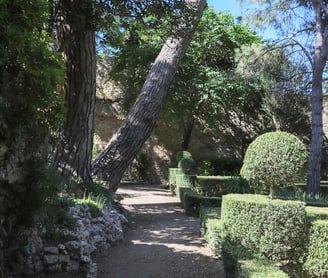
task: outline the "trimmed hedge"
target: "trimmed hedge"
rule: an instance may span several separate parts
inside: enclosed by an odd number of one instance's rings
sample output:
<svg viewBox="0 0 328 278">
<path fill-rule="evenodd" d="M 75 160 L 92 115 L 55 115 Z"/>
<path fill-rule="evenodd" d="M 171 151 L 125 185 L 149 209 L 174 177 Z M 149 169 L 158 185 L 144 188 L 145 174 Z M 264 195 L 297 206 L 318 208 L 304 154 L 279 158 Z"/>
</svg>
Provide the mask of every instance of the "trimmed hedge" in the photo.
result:
<svg viewBox="0 0 328 278">
<path fill-rule="evenodd" d="M 310 224 L 309 238 L 307 254 L 306 260 L 304 264 L 304 270 L 312 277 L 328 277 L 328 208 L 306 207 L 308 217 Z"/>
<path fill-rule="evenodd" d="M 196 190 L 205 196 L 217 196 L 215 197 L 221 196 L 225 194 L 232 193 L 251 193 L 252 191 L 248 184 L 246 180 L 239 176 L 197 176 L 196 181 Z"/>
<path fill-rule="evenodd" d="M 232 245 L 222 242 L 222 223 L 220 213 L 221 212 L 220 208 L 214 207 L 202 207 L 200 211 L 201 229 L 204 239 L 208 242 L 209 246 L 214 253 L 219 256 L 223 256 L 226 273 L 226 277 L 237 277 L 268 278 L 266 277 L 275 278 L 286 278 L 289 276 L 277 267 L 273 266 L 271 262 L 263 256 L 257 254 L 255 255 L 248 252 L 236 245 Z M 225 251 L 221 250 L 224 245 Z"/>
<path fill-rule="evenodd" d="M 215 255 L 221 255 L 221 248 L 222 244 L 221 239 L 221 232 L 222 228 L 221 217 L 221 209 L 217 207 L 201 207 L 200 209 L 201 233 L 205 240 L 208 244 L 210 248 Z"/>
<path fill-rule="evenodd" d="M 180 198 L 180 192 L 179 188 L 190 188 L 190 189 L 194 188 L 194 187 L 196 176 L 182 174 L 178 173 L 180 174 L 176 174 L 176 186 L 175 193 L 178 198 Z"/>
<path fill-rule="evenodd" d="M 207 197 L 203 196 L 192 190 L 188 190 L 184 188 L 180 190 L 181 196 L 180 194 L 180 199 L 187 215 L 199 216 L 201 206 L 202 207 L 220 207 L 221 205 L 222 198 L 220 197 Z"/>
<path fill-rule="evenodd" d="M 175 194 L 176 196 L 176 191 L 175 193 L 176 187 L 176 175 L 178 174 L 182 174 L 182 172 L 180 168 L 169 168 L 169 186 L 170 190 L 174 196 Z"/>
<path fill-rule="evenodd" d="M 311 277 L 328 277 L 328 220 L 316 220 L 312 222 L 310 231 L 308 247 L 308 253 L 304 265 L 304 269 L 309 273 Z"/>
<path fill-rule="evenodd" d="M 237 194 L 229 194 L 222 197 L 222 214 L 223 236 L 225 241 L 235 244 L 239 244 L 254 253 L 261 253 L 274 262 L 278 262 L 283 260 L 287 260 L 291 262 L 298 263 L 303 259 L 302 256 L 306 247 L 307 227 L 307 220 L 304 202 L 292 201 L 272 200 L 263 195 Z"/>
</svg>

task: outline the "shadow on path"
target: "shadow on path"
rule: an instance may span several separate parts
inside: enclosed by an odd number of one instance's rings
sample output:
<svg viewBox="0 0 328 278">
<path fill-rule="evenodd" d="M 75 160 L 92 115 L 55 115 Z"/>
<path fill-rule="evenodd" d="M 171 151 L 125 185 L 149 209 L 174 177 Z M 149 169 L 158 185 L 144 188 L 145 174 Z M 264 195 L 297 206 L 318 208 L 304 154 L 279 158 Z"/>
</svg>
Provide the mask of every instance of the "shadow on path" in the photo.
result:
<svg viewBox="0 0 328 278">
<path fill-rule="evenodd" d="M 166 278 L 180 278 L 225 277 L 223 267 L 222 261 L 214 257 L 209 249 L 199 235 L 199 230 L 200 226 L 199 219 L 186 216 L 181 207 L 177 198 L 171 196 L 168 191 L 159 187 L 140 185 L 124 185 L 116 192 L 124 197 L 121 203 L 128 212 L 128 217 L 129 223 L 125 233 L 125 241 L 109 249 L 107 254 L 99 255 L 94 259 L 98 266 L 98 278 L 157 278 L 161 277 Z"/>
</svg>

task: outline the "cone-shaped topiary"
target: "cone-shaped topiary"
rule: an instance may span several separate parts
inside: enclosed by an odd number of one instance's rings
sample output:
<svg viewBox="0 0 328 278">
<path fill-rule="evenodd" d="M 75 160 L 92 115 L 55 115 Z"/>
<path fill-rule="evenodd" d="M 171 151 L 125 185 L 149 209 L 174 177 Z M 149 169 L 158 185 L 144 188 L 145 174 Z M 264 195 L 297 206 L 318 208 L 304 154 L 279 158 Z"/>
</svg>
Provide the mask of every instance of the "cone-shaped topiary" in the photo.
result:
<svg viewBox="0 0 328 278">
<path fill-rule="evenodd" d="M 274 198 L 274 193 L 277 188 L 289 186 L 293 186 L 295 182 L 300 180 L 304 177 L 308 160 L 308 153 L 305 145 L 295 136 L 286 132 L 277 131 L 275 132 L 270 132 L 257 137 L 249 146 L 246 152 L 242 168 L 240 172 L 241 176 L 246 179 L 255 190 L 261 192 L 270 190 L 270 196 Z"/>
</svg>

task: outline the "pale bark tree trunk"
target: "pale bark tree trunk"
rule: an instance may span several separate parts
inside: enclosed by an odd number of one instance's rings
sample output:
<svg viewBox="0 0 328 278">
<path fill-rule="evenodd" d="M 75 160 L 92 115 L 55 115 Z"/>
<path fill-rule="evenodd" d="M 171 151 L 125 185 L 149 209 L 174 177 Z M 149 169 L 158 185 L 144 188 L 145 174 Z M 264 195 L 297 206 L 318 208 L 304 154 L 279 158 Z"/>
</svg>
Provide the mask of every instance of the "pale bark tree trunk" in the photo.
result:
<svg viewBox="0 0 328 278">
<path fill-rule="evenodd" d="M 187 0 L 186 4 L 190 9 L 183 14 L 179 25 L 174 35 L 167 39 L 153 65 L 147 77 L 140 94 L 133 107 L 123 124 L 112 138 L 104 150 L 98 155 L 93 164 L 93 173 L 101 179 L 105 181 L 109 188 L 116 191 L 119 186 L 122 177 L 126 169 L 136 156 L 144 143 L 150 135 L 154 127 L 159 114 L 162 101 L 167 92 L 176 72 L 179 62 L 183 57 L 191 41 L 195 27 L 198 23 L 206 4 L 206 0 Z"/>
<path fill-rule="evenodd" d="M 59 48 L 62 52 L 66 63 L 66 71 L 65 82 L 62 89 L 65 96 L 67 111 L 64 126 L 61 135 L 61 139 L 55 150 L 53 162 L 55 167 L 61 172 L 62 176 L 68 179 L 77 178 L 82 180 L 89 190 L 92 187 L 91 165 L 94 129 L 94 117 L 96 94 L 96 59 L 95 34 L 93 20 L 93 0 L 88 1 L 68 0 L 57 0 L 56 5 L 57 40 Z"/>
<path fill-rule="evenodd" d="M 313 2 L 316 14 L 316 46 L 312 65 L 313 69 L 312 86 L 312 95 L 311 99 L 312 105 L 312 129 L 311 140 L 310 161 L 310 165 L 307 188 L 307 193 L 312 194 L 312 195 L 320 192 L 321 162 L 322 158 L 323 136 L 322 113 L 322 85 L 324 68 L 326 64 L 328 52 L 328 28 L 321 14 L 325 12 L 325 16 L 328 16 L 327 7 L 323 7 L 324 4 L 317 0 L 311 2 Z"/>
</svg>

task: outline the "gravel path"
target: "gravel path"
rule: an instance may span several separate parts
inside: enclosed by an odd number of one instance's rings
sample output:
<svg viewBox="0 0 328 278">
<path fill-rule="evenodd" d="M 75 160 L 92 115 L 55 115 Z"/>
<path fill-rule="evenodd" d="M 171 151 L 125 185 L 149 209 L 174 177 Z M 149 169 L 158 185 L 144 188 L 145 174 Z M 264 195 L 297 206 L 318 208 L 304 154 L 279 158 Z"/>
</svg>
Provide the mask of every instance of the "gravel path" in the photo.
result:
<svg viewBox="0 0 328 278">
<path fill-rule="evenodd" d="M 98 265 L 98 278 L 186 278 L 225 277 L 222 261 L 214 257 L 209 249 L 199 235 L 199 230 L 200 226 L 199 219 L 186 216 L 181 207 L 177 198 L 171 196 L 169 191 L 158 186 L 138 185 L 122 185 L 117 193 L 123 197 L 121 203 L 128 212 L 129 223 L 125 235 L 124 241 L 110 249 L 108 254 L 99 255 L 94 260 Z"/>
</svg>

